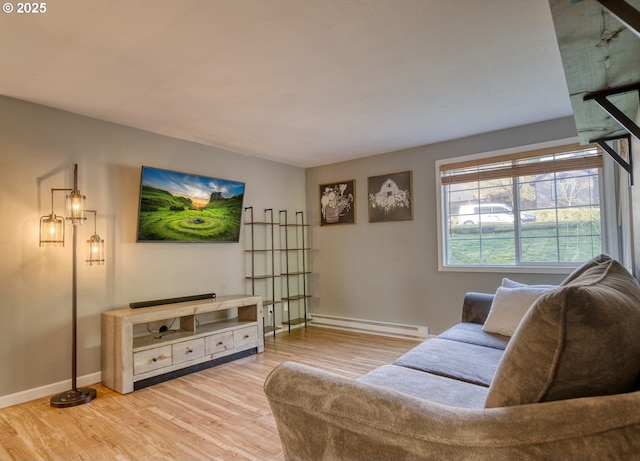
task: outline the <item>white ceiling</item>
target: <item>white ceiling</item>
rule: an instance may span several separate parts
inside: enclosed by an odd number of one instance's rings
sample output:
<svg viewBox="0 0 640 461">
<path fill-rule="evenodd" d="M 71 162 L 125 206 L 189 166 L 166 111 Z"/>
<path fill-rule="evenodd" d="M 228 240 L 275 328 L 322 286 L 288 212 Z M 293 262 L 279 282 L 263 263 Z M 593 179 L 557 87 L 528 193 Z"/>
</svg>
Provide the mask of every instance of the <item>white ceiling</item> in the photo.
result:
<svg viewBox="0 0 640 461">
<path fill-rule="evenodd" d="M 51 0 L 44 14 L 0 13 L 0 94 L 150 131 L 297 166 L 310 167 L 571 115 L 571 108 L 548 2 L 543 0 L 167 0 Z"/>
</svg>

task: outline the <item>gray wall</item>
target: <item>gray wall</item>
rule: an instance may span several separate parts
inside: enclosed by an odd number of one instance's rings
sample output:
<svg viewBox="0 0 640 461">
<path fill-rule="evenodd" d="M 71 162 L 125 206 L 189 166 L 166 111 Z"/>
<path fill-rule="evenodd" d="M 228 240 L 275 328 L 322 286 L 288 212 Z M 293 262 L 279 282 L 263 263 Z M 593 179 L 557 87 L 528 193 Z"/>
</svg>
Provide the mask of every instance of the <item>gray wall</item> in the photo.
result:
<svg viewBox="0 0 640 461">
<path fill-rule="evenodd" d="M 573 120 L 569 118 L 305 170 L 183 141 L 11 99 L 0 97 L 0 286 L 3 333 L 0 337 L 0 397 L 70 379 L 71 248 L 38 248 L 38 220 L 50 211 L 50 188 L 72 186 L 71 164 L 79 163 L 80 190 L 87 196 L 87 207 L 98 210 L 98 232 L 107 242 L 107 265 L 100 267 L 79 266 L 79 377 L 100 371 L 100 312 L 127 306 L 129 302 L 191 294 L 213 290 L 222 295 L 248 291 L 245 283 L 244 232 L 240 244 L 156 244 L 135 242 L 139 178 L 141 164 L 247 182 L 245 204 L 260 210 L 267 208 L 297 210 L 307 209 L 312 250 L 311 311 L 345 317 L 430 326 L 431 333 L 438 333 L 459 320 L 461 300 L 466 290 L 493 292 L 504 275 L 529 283 L 561 281 L 563 275 L 454 272 L 438 272 L 436 227 L 435 160 L 576 136 Z M 413 170 L 414 221 L 368 224 L 367 210 L 367 176 Z M 357 224 L 319 227 L 319 184 L 356 179 Z M 80 228 L 80 243 L 92 235 L 92 222 Z"/>
<path fill-rule="evenodd" d="M 0 96 L 0 264 L 0 281 L 2 328 L 0 336 L 0 397 L 70 379 L 71 333 L 71 241 L 63 248 L 38 248 L 39 217 L 50 213 L 50 188 L 72 187 L 72 163 L 79 164 L 79 189 L 87 198 L 87 208 L 98 210 L 98 233 L 106 240 L 107 262 L 105 266 L 87 267 L 84 263 L 84 243 L 93 232 L 93 218 L 90 214 L 88 225 L 81 226 L 79 236 L 78 305 L 79 311 L 78 376 L 100 372 L 100 312 L 127 306 L 129 302 L 163 298 L 213 291 L 219 294 L 245 293 L 243 243 L 193 244 L 163 243 L 136 243 L 136 224 L 141 164 L 246 182 L 245 205 L 294 210 L 304 209 L 305 179 L 304 170 L 96 120 Z M 57 193 L 58 214 L 64 214 L 63 193 Z"/>
<path fill-rule="evenodd" d="M 307 199 L 311 228 L 311 242 L 313 249 L 312 268 L 313 274 L 311 312 L 360 319 L 428 326 L 431 333 L 439 333 L 460 320 L 462 298 L 466 291 L 494 292 L 503 277 L 508 276 L 527 283 L 556 283 L 563 279 L 565 275 L 492 273 L 486 272 L 439 272 L 436 213 L 435 160 L 567 138 L 577 135 L 572 117 L 557 120 L 426 146 L 306 170 Z M 413 171 L 413 221 L 368 223 L 367 206 L 367 177 L 406 170 Z M 320 226 L 319 185 L 352 179 L 356 180 L 356 224 Z"/>
</svg>

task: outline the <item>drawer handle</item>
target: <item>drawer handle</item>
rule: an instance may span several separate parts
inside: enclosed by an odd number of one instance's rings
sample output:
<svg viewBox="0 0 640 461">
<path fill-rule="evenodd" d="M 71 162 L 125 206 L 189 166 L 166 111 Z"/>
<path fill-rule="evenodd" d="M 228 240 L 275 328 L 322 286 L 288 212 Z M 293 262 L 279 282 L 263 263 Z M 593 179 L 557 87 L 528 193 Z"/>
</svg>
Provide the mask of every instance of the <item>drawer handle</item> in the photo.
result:
<svg viewBox="0 0 640 461">
<path fill-rule="evenodd" d="M 154 357 L 152 359 L 153 362 L 157 362 L 158 358 Z"/>
<path fill-rule="evenodd" d="M 249 335 L 245 335 L 243 338 L 243 339 L 247 339 L 251 337 Z"/>
<path fill-rule="evenodd" d="M 191 353 L 194 351 L 190 348 L 187 348 L 187 353 Z"/>
<path fill-rule="evenodd" d="M 220 341 L 216 344 L 219 346 L 223 345 L 225 343 L 221 341 Z"/>
</svg>

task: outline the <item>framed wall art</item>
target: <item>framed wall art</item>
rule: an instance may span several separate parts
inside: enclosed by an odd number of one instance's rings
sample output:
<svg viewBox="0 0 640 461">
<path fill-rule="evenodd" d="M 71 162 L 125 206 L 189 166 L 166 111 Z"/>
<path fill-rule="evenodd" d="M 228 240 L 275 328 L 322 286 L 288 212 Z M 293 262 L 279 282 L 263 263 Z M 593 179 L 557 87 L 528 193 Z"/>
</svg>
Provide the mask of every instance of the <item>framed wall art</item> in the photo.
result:
<svg viewBox="0 0 640 461">
<path fill-rule="evenodd" d="M 413 220 L 412 179 L 412 171 L 406 171 L 397 173 L 368 177 L 368 211 L 370 223 L 396 221 Z"/>
<path fill-rule="evenodd" d="M 321 226 L 325 225 L 344 224 L 356 224 L 355 205 L 355 180 L 349 180 L 319 185 L 321 220 Z"/>
<path fill-rule="evenodd" d="M 240 237 L 241 219 L 245 183 L 234 181 L 143 166 L 141 172 L 140 192 L 139 196 L 137 242 L 238 242 Z"/>
</svg>

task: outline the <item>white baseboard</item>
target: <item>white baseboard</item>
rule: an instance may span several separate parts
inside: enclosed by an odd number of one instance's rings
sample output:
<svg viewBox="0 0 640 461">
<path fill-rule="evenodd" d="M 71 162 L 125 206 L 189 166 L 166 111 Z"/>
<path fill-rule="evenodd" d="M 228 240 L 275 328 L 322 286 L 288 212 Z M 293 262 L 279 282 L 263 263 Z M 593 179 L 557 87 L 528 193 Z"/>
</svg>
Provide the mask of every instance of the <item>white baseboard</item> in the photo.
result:
<svg viewBox="0 0 640 461">
<path fill-rule="evenodd" d="M 71 389 L 71 379 L 35 388 L 4 396 L 0 396 L 0 409 L 37 399 L 57 394 Z M 84 387 L 93 385 L 101 382 L 101 372 L 97 372 L 91 374 L 82 376 L 77 378 L 77 383 L 78 387 Z"/>
<path fill-rule="evenodd" d="M 319 327 L 331 328 L 377 335 L 394 337 L 398 338 L 425 339 L 428 337 L 428 326 L 423 326 L 400 324 L 368 320 L 339 317 L 313 313 L 311 316 L 312 320 L 311 325 Z"/>
<path fill-rule="evenodd" d="M 312 314 L 309 324 L 318 327 L 322 327 L 391 337 L 417 339 L 426 339 L 428 335 L 428 326 L 419 326 L 340 317 L 317 314 Z M 0 396 L 0 409 L 23 403 L 63 392 L 71 388 L 71 379 L 54 383 L 8 395 Z M 77 386 L 84 387 L 101 383 L 101 371 L 77 377 Z M 280 333 L 288 329 L 285 324 L 283 329 L 277 331 Z M 299 328 L 304 324 L 292 326 L 292 329 Z M 265 335 L 273 335 L 272 331 Z"/>
</svg>

